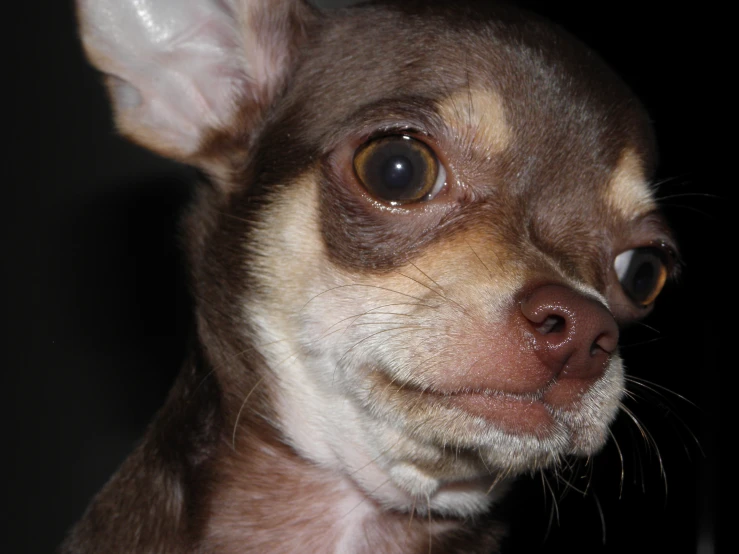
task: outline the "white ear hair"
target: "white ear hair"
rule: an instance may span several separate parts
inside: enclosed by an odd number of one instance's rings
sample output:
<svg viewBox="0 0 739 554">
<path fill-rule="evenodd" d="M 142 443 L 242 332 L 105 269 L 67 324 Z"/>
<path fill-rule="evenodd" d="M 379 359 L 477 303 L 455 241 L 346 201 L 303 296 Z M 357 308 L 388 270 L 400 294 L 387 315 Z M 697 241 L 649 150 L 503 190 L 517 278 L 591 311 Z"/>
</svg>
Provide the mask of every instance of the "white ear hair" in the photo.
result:
<svg viewBox="0 0 739 554">
<path fill-rule="evenodd" d="M 162 154 L 186 160 L 197 152 L 207 131 L 229 125 L 243 102 L 264 108 L 283 81 L 293 49 L 294 34 L 298 10 L 308 11 L 302 0 L 78 0 L 78 9 L 84 46 L 93 64 L 107 74 L 117 125 L 124 134 Z"/>
</svg>

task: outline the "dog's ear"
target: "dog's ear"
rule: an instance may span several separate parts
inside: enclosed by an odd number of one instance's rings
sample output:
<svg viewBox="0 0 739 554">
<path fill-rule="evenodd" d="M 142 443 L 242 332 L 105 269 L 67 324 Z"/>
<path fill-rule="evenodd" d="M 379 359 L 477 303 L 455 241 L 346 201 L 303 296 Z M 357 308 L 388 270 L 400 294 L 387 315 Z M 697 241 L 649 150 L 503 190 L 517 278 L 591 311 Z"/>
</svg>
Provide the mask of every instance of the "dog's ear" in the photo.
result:
<svg viewBox="0 0 739 554">
<path fill-rule="evenodd" d="M 239 110 L 239 123 L 251 128 L 257 123 L 285 81 L 313 10 L 302 0 L 78 0 L 78 13 L 84 47 L 92 63 L 105 74 L 119 131 L 135 141 L 163 155 L 183 161 L 193 161 L 209 131 L 228 126 Z"/>
</svg>

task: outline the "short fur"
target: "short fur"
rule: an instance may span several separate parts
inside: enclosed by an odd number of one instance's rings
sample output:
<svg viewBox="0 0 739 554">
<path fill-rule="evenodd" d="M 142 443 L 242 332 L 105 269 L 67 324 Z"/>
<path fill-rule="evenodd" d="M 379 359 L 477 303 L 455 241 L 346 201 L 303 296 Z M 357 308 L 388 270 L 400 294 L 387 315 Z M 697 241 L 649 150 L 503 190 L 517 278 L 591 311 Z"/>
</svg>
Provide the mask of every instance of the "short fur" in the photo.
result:
<svg viewBox="0 0 739 554">
<path fill-rule="evenodd" d="M 528 13 L 488 2 L 381 2 L 322 15 L 298 0 L 205 0 L 219 29 L 207 43 L 225 60 L 204 72 L 206 86 L 227 74 L 226 85 L 203 100 L 201 116 L 187 106 L 163 113 L 156 103 L 179 95 L 157 90 L 152 78 L 180 61 L 177 40 L 162 57 L 136 53 L 108 38 L 114 12 L 80 0 L 82 35 L 91 60 L 107 74 L 119 127 L 133 139 L 161 153 L 200 167 L 206 179 L 184 224 L 198 326 L 189 357 L 167 401 L 136 450 L 94 500 L 62 546 L 61 553 L 402 552 L 496 552 L 504 529 L 490 511 L 512 477 L 556 464 L 571 455 L 592 455 L 603 445 L 623 393 L 623 368 L 617 351 L 609 352 L 602 376 L 570 380 L 551 377 L 541 366 L 518 305 L 549 283 L 587 303 L 605 307 L 623 324 L 649 312 L 626 298 L 612 265 L 619 252 L 642 246 L 675 249 L 647 186 L 655 166 L 653 139 L 645 112 L 623 83 L 595 55 L 562 30 Z M 351 164 L 355 150 L 373 136 L 403 132 L 428 142 L 447 169 L 447 187 L 431 201 L 394 207 L 373 197 L 358 181 Z M 187 1 L 180 9 L 200 14 L 198 1 Z"/>
</svg>

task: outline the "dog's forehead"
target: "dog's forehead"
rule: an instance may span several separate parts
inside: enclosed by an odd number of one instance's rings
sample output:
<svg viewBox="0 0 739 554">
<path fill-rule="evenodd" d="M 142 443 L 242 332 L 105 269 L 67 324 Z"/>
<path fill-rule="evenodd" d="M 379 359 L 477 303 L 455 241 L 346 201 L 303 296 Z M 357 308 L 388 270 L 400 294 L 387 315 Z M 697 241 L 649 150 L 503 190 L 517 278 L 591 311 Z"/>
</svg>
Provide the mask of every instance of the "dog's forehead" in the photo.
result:
<svg viewBox="0 0 739 554">
<path fill-rule="evenodd" d="M 563 30 L 531 14 L 480 2 L 447 4 L 410 2 L 399 5 L 368 6 L 327 19 L 306 51 L 287 98 L 304 123 L 308 141 L 327 151 L 355 131 L 364 114 L 373 113 L 379 126 L 421 117 L 426 122 L 440 116 L 440 128 L 431 129 L 440 139 L 457 138 L 456 148 L 469 147 L 470 151 L 458 154 L 472 161 L 506 151 L 505 160 L 495 159 L 497 169 L 508 167 L 518 178 L 506 181 L 521 187 L 540 187 L 545 182 L 553 185 L 567 174 L 601 184 L 629 151 L 630 176 L 634 177 L 637 165 L 643 181 L 651 177 L 654 155 L 650 125 L 642 107 L 618 77 L 596 55 Z"/>
</svg>

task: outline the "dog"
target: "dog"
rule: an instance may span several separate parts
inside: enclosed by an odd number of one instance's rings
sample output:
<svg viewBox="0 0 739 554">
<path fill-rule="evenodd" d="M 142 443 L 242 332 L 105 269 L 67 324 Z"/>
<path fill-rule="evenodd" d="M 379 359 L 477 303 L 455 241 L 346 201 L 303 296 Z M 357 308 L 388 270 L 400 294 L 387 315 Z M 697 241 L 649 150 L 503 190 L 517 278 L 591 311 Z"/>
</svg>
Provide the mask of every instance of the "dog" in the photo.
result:
<svg viewBox="0 0 739 554">
<path fill-rule="evenodd" d="M 645 111 L 629 90 L 597 56 L 562 29 L 530 13 L 491 2 L 382 1 L 324 14 L 300 0 L 77 0 L 81 36 L 90 61 L 105 75 L 118 129 L 134 141 L 162 155 L 199 168 L 204 180 L 183 224 L 197 326 L 187 360 L 169 396 L 138 447 L 98 495 L 60 548 L 60 553 L 498 552 L 505 527 L 491 512 L 516 477 L 593 455 L 605 444 L 624 393 L 624 370 L 618 347 L 619 328 L 645 317 L 678 265 L 677 248 L 649 186 L 656 164 L 654 137 Z"/>
</svg>

